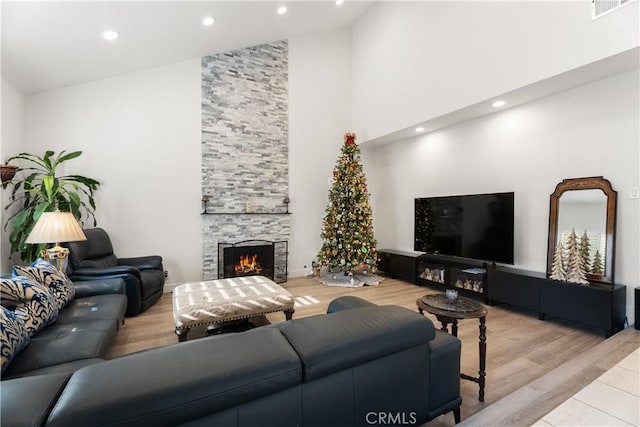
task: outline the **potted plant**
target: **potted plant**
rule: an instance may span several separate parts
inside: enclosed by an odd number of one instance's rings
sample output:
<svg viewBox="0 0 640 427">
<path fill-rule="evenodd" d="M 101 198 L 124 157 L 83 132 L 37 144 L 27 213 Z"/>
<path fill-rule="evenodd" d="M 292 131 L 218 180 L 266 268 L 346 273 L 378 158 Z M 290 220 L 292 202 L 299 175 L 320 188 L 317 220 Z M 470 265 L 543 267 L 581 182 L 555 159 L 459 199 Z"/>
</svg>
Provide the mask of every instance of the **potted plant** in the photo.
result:
<svg viewBox="0 0 640 427">
<path fill-rule="evenodd" d="M 66 152 L 62 150 L 58 155 L 53 151 L 46 151 L 42 157 L 28 153 L 21 153 L 8 159 L 7 164 L 12 161 L 21 161 L 26 167 L 19 166 L 15 177 L 9 182 L 13 188 L 5 211 L 13 211 L 4 224 L 4 231 L 11 223 L 11 231 L 9 238 L 12 254 L 18 252 L 23 261 L 30 261 L 37 258 L 44 245 L 26 244 L 25 242 L 32 228 L 43 212 L 48 212 L 57 210 L 71 212 L 82 224 L 85 220 L 91 218 L 95 227 L 95 202 L 93 196 L 100 184 L 97 180 L 79 175 L 68 175 L 60 176 L 56 175 L 57 169 L 62 163 L 79 157 L 83 151 Z"/>
</svg>

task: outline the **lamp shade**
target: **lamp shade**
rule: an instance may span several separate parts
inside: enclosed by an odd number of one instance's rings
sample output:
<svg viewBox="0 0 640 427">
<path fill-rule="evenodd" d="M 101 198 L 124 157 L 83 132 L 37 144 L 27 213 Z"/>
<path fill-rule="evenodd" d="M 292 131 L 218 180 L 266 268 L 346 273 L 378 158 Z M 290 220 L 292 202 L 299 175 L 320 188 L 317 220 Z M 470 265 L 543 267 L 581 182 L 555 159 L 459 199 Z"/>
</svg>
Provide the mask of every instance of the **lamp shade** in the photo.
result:
<svg viewBox="0 0 640 427">
<path fill-rule="evenodd" d="M 55 243 L 77 241 L 86 240 L 86 236 L 83 232 L 81 227 L 72 213 L 57 211 L 53 212 L 46 212 L 42 213 L 26 240 L 26 243 Z"/>
</svg>

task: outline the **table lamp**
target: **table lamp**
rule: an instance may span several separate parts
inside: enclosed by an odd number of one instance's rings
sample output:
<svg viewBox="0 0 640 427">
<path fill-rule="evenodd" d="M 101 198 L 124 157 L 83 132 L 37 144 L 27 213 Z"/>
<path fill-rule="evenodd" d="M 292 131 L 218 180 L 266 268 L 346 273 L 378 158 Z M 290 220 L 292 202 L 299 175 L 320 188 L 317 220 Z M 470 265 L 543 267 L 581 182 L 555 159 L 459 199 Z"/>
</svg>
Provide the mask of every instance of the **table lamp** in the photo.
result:
<svg viewBox="0 0 640 427">
<path fill-rule="evenodd" d="M 57 260 L 56 266 L 61 272 L 65 273 L 67 259 L 69 254 L 69 250 L 60 246 L 61 242 L 81 241 L 87 239 L 75 217 L 69 212 L 62 212 L 57 210 L 54 212 L 44 212 L 36 222 L 25 242 L 33 244 L 50 243 L 54 243 L 55 246 L 43 250 L 41 253 L 42 258 L 53 264 L 53 260 Z"/>
</svg>

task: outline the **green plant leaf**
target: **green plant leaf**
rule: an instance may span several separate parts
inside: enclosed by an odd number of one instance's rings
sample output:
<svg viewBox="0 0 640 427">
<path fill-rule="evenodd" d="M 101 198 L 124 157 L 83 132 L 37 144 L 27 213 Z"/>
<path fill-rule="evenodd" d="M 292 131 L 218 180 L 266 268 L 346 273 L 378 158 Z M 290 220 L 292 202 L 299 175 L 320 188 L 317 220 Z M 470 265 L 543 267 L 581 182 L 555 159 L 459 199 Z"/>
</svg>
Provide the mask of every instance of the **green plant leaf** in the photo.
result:
<svg viewBox="0 0 640 427">
<path fill-rule="evenodd" d="M 45 199 L 50 203 L 51 203 L 55 200 L 57 192 L 59 186 L 58 181 L 54 176 L 50 175 L 45 175 L 42 180 L 42 193 Z"/>
<path fill-rule="evenodd" d="M 55 170 L 52 165 L 50 158 L 56 153 L 52 151 L 47 151 L 46 150 L 45 155 L 42 159 L 42 160 L 45 165 L 47 170 L 51 172 L 53 172 Z"/>
<path fill-rule="evenodd" d="M 31 154 L 29 153 L 21 153 L 17 155 L 12 157 L 7 160 L 7 163 L 13 160 L 21 159 L 22 160 L 26 160 L 30 162 L 34 163 L 44 169 L 46 169 L 46 165 L 43 160 L 39 157 Z"/>
<path fill-rule="evenodd" d="M 61 178 L 62 179 L 70 179 L 83 184 L 90 188 L 91 188 L 95 190 L 100 184 L 100 182 L 94 179 L 78 175 L 68 175 Z"/>
<path fill-rule="evenodd" d="M 82 153 L 82 151 L 76 151 L 63 155 L 66 151 L 62 151 L 58 156 L 56 159 L 55 163 L 54 163 L 56 166 L 66 161 L 79 157 Z"/>
<path fill-rule="evenodd" d="M 81 202 L 79 195 L 76 193 L 71 192 L 69 193 L 68 194 L 69 199 L 71 203 L 71 204 L 77 208 L 80 206 Z"/>
<path fill-rule="evenodd" d="M 19 212 L 14 216 L 13 223 L 14 230 L 19 230 L 26 219 L 32 215 L 32 212 L 26 211 L 28 210 L 24 210 Z"/>
<path fill-rule="evenodd" d="M 51 204 L 47 203 L 42 203 L 37 206 L 33 212 L 32 216 L 34 223 L 39 219 L 43 212 L 47 211 L 51 211 L 50 206 L 51 208 Z"/>
</svg>

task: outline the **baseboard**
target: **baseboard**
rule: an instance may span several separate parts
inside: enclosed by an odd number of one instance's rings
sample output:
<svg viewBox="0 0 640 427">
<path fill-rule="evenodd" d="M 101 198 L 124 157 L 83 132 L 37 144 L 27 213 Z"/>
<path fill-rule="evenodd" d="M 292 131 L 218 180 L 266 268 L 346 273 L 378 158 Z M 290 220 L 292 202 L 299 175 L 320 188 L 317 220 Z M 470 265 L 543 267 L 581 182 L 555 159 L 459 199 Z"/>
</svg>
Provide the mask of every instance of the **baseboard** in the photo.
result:
<svg viewBox="0 0 640 427">
<path fill-rule="evenodd" d="M 180 285 L 182 283 L 166 283 L 164 284 L 163 293 L 172 293 L 174 288 Z"/>
<path fill-rule="evenodd" d="M 312 271 L 307 269 L 302 269 L 298 270 L 289 270 L 288 273 L 288 277 L 304 277 L 312 274 Z"/>
<path fill-rule="evenodd" d="M 311 275 L 312 271 L 301 269 L 303 270 L 293 270 L 288 272 L 288 277 L 294 278 L 297 277 L 305 277 Z M 172 293 L 174 288 L 180 285 L 189 282 L 179 282 L 175 283 L 164 283 L 163 293 Z"/>
</svg>

